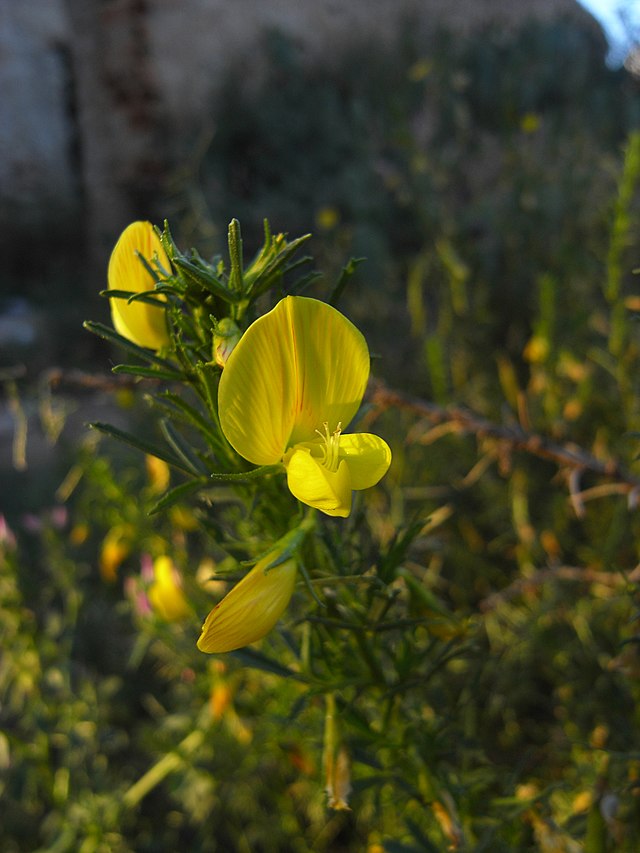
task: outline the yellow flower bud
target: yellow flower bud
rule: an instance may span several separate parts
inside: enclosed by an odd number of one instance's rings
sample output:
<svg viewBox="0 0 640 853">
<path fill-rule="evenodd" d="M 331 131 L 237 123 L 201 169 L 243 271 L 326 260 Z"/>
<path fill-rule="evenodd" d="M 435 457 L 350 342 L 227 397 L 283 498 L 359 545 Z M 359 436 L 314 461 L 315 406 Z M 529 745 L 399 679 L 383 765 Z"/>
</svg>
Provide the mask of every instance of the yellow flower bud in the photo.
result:
<svg viewBox="0 0 640 853">
<path fill-rule="evenodd" d="M 220 367 L 224 367 L 229 356 L 242 336 L 241 330 L 231 318 L 224 318 L 216 324 L 213 340 L 213 357 L 215 361 Z"/>
<path fill-rule="evenodd" d="M 232 651 L 255 642 L 271 631 L 288 605 L 294 590 L 297 568 L 296 559 L 290 558 L 277 565 L 272 565 L 282 553 L 276 549 L 266 556 L 216 605 L 206 618 L 197 645 L 202 652 L 217 653 Z"/>
</svg>

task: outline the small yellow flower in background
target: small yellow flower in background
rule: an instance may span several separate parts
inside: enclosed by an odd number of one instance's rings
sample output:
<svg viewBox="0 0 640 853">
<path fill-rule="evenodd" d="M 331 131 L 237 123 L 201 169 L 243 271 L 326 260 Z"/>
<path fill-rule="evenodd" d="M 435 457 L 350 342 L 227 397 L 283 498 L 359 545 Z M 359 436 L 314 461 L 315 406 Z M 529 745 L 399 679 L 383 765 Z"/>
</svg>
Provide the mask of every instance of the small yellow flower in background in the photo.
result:
<svg viewBox="0 0 640 853">
<path fill-rule="evenodd" d="M 82 523 L 77 523 L 71 529 L 69 535 L 69 540 L 72 545 L 77 546 L 81 545 L 88 539 L 90 531 L 89 525 Z"/>
<path fill-rule="evenodd" d="M 328 231 L 333 229 L 339 224 L 340 216 L 338 209 L 332 206 L 324 206 L 317 211 L 315 218 L 318 228 L 324 231 Z"/>
<path fill-rule="evenodd" d="M 289 296 L 280 301 L 274 309 L 257 320 L 248 328 L 227 362 L 219 384 L 219 410 L 222 429 L 230 443 L 241 456 L 258 466 L 284 463 L 290 491 L 302 502 L 332 516 L 349 516 L 353 490 L 363 490 L 375 485 L 385 474 L 391 462 L 391 451 L 382 438 L 368 433 L 343 434 L 359 409 L 369 377 L 369 352 L 365 339 L 356 327 L 334 308 L 315 299 Z"/>
<path fill-rule="evenodd" d="M 260 560 L 250 572 L 214 607 L 205 620 L 197 645 L 200 650 L 207 653 L 219 653 L 231 651 L 256 642 L 270 632 L 280 618 L 289 603 L 295 587 L 297 564 L 295 559 L 289 558 L 274 566 L 282 552 L 276 549 Z"/>
<path fill-rule="evenodd" d="M 523 355 L 526 360 L 532 363 L 542 363 L 548 358 L 550 350 L 550 344 L 548 339 L 541 335 L 534 335 L 528 341 L 523 351 Z"/>
<path fill-rule="evenodd" d="M 171 268 L 169 260 L 151 223 L 142 220 L 131 224 L 124 230 L 113 249 L 108 268 L 108 289 L 136 292 L 137 293 L 153 291 L 155 282 L 153 277 L 140 260 L 140 255 L 152 264 L 155 255 L 159 262 L 168 272 Z M 126 299 L 112 298 L 110 304 L 113 324 L 117 332 L 137 345 L 155 350 L 159 350 L 170 342 L 167 327 L 165 309 L 138 301 L 128 303 Z"/>
<path fill-rule="evenodd" d="M 166 462 L 153 455 L 145 454 L 145 466 L 149 484 L 150 491 L 155 494 L 164 492 L 168 489 L 170 481 L 170 468 Z"/>
<path fill-rule="evenodd" d="M 441 801 L 436 800 L 431 803 L 432 811 L 444 835 L 450 843 L 449 850 L 457 850 L 462 847 L 464 840 L 463 831 L 458 817 L 456 807 L 452 797 L 447 791 L 440 791 Z"/>
<path fill-rule="evenodd" d="M 531 134 L 536 132 L 541 127 L 541 119 L 539 115 L 530 112 L 523 115 L 520 120 L 520 128 L 525 133 Z"/>
<path fill-rule="evenodd" d="M 412 82 L 420 82 L 426 79 L 433 69 L 433 62 L 426 58 L 421 58 L 412 64 L 408 70 L 407 75 L 408 79 Z"/>
<path fill-rule="evenodd" d="M 122 563 L 131 552 L 131 545 L 132 531 L 129 525 L 117 525 L 109 530 L 102 543 L 99 558 L 99 567 L 102 579 L 108 582 L 114 582 L 117 578 L 117 571 Z"/>
<path fill-rule="evenodd" d="M 153 563 L 154 580 L 147 592 L 149 601 L 153 609 L 159 616 L 167 621 L 178 621 L 192 615 L 192 611 L 182 589 L 180 575 L 172 560 L 166 556 L 162 556 L 155 559 Z"/>
</svg>

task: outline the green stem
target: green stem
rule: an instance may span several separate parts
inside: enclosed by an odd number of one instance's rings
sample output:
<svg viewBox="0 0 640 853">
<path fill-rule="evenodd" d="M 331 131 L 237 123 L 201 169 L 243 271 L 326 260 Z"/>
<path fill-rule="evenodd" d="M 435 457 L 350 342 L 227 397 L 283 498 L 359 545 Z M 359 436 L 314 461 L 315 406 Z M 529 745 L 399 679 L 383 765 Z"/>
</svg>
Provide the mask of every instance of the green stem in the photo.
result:
<svg viewBox="0 0 640 853">
<path fill-rule="evenodd" d="M 158 785 L 171 773 L 181 768 L 185 764 L 185 759 L 197 750 L 203 744 L 205 733 L 201 730 L 195 730 L 182 740 L 176 749 L 168 753 L 154 765 L 136 782 L 126 791 L 123 797 L 123 803 L 126 808 L 133 808 L 152 790 Z"/>
</svg>

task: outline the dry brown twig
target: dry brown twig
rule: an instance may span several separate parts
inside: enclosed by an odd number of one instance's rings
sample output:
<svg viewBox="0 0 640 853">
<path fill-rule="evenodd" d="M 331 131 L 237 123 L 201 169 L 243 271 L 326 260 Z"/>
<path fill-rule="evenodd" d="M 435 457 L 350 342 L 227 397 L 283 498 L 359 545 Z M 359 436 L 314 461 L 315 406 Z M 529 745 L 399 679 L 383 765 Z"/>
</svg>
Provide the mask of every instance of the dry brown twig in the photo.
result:
<svg viewBox="0 0 640 853">
<path fill-rule="evenodd" d="M 626 494 L 630 509 L 636 507 L 640 493 L 640 479 L 626 470 L 618 460 L 611 458 L 605 460 L 599 459 L 575 444 L 559 444 L 516 423 L 507 425 L 493 422 L 463 407 L 453 406 L 444 407 L 390 388 L 381 380 L 373 380 L 370 385 L 368 397 L 371 408 L 364 419 L 370 423 L 386 410 L 395 409 L 411 413 L 433 425 L 430 429 L 419 434 L 413 429 L 409 440 L 429 444 L 450 433 L 465 433 L 497 441 L 499 453 L 520 451 L 555 463 L 566 478 L 571 502 L 578 518 L 585 514 L 584 503 L 589 500 L 612 494 Z M 111 391 L 138 386 L 141 381 L 138 377 L 97 375 L 78 370 L 52 368 L 44 375 L 45 384 L 54 389 L 64 386 L 91 391 Z M 586 472 L 608 480 L 608 484 L 581 490 L 581 479 Z"/>
<path fill-rule="evenodd" d="M 619 588 L 635 585 L 640 581 L 640 566 L 636 566 L 627 576 L 621 572 L 608 572 L 586 567 L 567 566 L 563 565 L 540 569 L 527 577 L 518 577 L 504 589 L 493 593 L 482 600 L 479 605 L 481 611 L 486 612 L 494 610 L 500 606 L 528 592 L 532 592 L 549 582 L 563 581 L 568 582 L 596 584 L 614 591 Z"/>
<path fill-rule="evenodd" d="M 370 385 L 369 402 L 372 408 L 367 418 L 371 422 L 386 410 L 395 409 L 411 413 L 433 425 L 425 434 L 428 442 L 432 441 L 449 432 L 469 433 L 481 438 L 492 439 L 510 450 L 521 451 L 552 462 L 565 474 L 572 504 L 578 517 L 584 515 L 584 501 L 612 493 L 626 494 L 630 508 L 635 508 L 640 492 L 640 480 L 625 469 L 617 459 L 601 460 L 574 444 L 558 444 L 541 435 L 525 429 L 519 424 L 498 424 L 462 407 L 456 406 L 444 407 L 389 388 L 386 384 L 375 379 Z M 590 473 L 616 484 L 607 491 L 592 489 L 581 491 L 580 480 L 584 473 Z"/>
</svg>

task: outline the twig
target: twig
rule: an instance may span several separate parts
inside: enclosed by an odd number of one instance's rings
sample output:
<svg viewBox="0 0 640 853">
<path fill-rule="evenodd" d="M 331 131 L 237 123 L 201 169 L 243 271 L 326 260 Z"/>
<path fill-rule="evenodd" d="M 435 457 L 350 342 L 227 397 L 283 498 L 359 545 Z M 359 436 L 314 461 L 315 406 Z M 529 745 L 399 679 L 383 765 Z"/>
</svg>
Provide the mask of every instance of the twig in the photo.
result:
<svg viewBox="0 0 640 853">
<path fill-rule="evenodd" d="M 390 389 L 382 381 L 374 380 L 370 387 L 369 401 L 373 409 L 366 418 L 371 421 L 388 409 L 397 409 L 409 412 L 427 420 L 434 425 L 453 424 L 458 431 L 494 439 L 506 445 L 511 449 L 522 451 L 553 462 L 559 467 L 576 473 L 572 475 L 572 498 L 576 498 L 579 494 L 576 488 L 581 473 L 588 472 L 620 483 L 620 490 L 628 495 L 640 489 L 640 480 L 631 474 L 615 459 L 600 460 L 578 446 L 557 444 L 542 435 L 525 430 L 519 424 L 507 425 L 497 424 L 467 409 L 457 406 L 445 407 Z"/>
<path fill-rule="evenodd" d="M 526 592 L 541 586 L 548 581 L 557 580 L 591 584 L 595 583 L 615 589 L 619 586 L 638 583 L 640 579 L 640 566 L 636 566 L 630 574 L 626 575 L 619 572 L 605 572 L 594 569 L 569 566 L 559 566 L 551 568 L 540 569 L 528 577 L 520 577 L 515 580 L 504 589 L 490 595 L 481 601 L 479 605 L 481 611 L 488 612 Z"/>
<path fill-rule="evenodd" d="M 429 443 L 449 432 L 467 433 L 494 439 L 511 450 L 518 450 L 552 462 L 568 473 L 570 495 L 578 516 L 583 510 L 582 501 L 595 496 L 579 489 L 581 475 L 587 472 L 619 484 L 619 492 L 628 495 L 630 508 L 634 508 L 640 489 L 640 479 L 628 472 L 614 457 L 602 461 L 575 444 L 558 444 L 517 424 L 508 425 L 495 423 L 472 411 L 460 406 L 444 407 L 389 388 L 380 379 L 371 382 L 368 399 L 372 407 L 365 419 L 370 422 L 390 408 L 409 412 L 429 421 L 435 427 L 420 438 L 412 431 L 413 440 Z M 43 375 L 44 382 L 54 389 L 64 385 L 89 390 L 111 391 L 135 387 L 141 383 L 137 377 L 96 375 L 79 370 L 52 368 Z"/>
<path fill-rule="evenodd" d="M 76 369 L 68 370 L 57 366 L 46 371 L 42 376 L 43 384 L 54 390 L 58 390 L 61 386 L 92 391 L 96 390 L 110 392 L 136 387 L 140 385 L 140 378 L 126 375 L 114 375 L 94 374 Z M 154 381 L 152 378 L 144 381 Z"/>
</svg>

